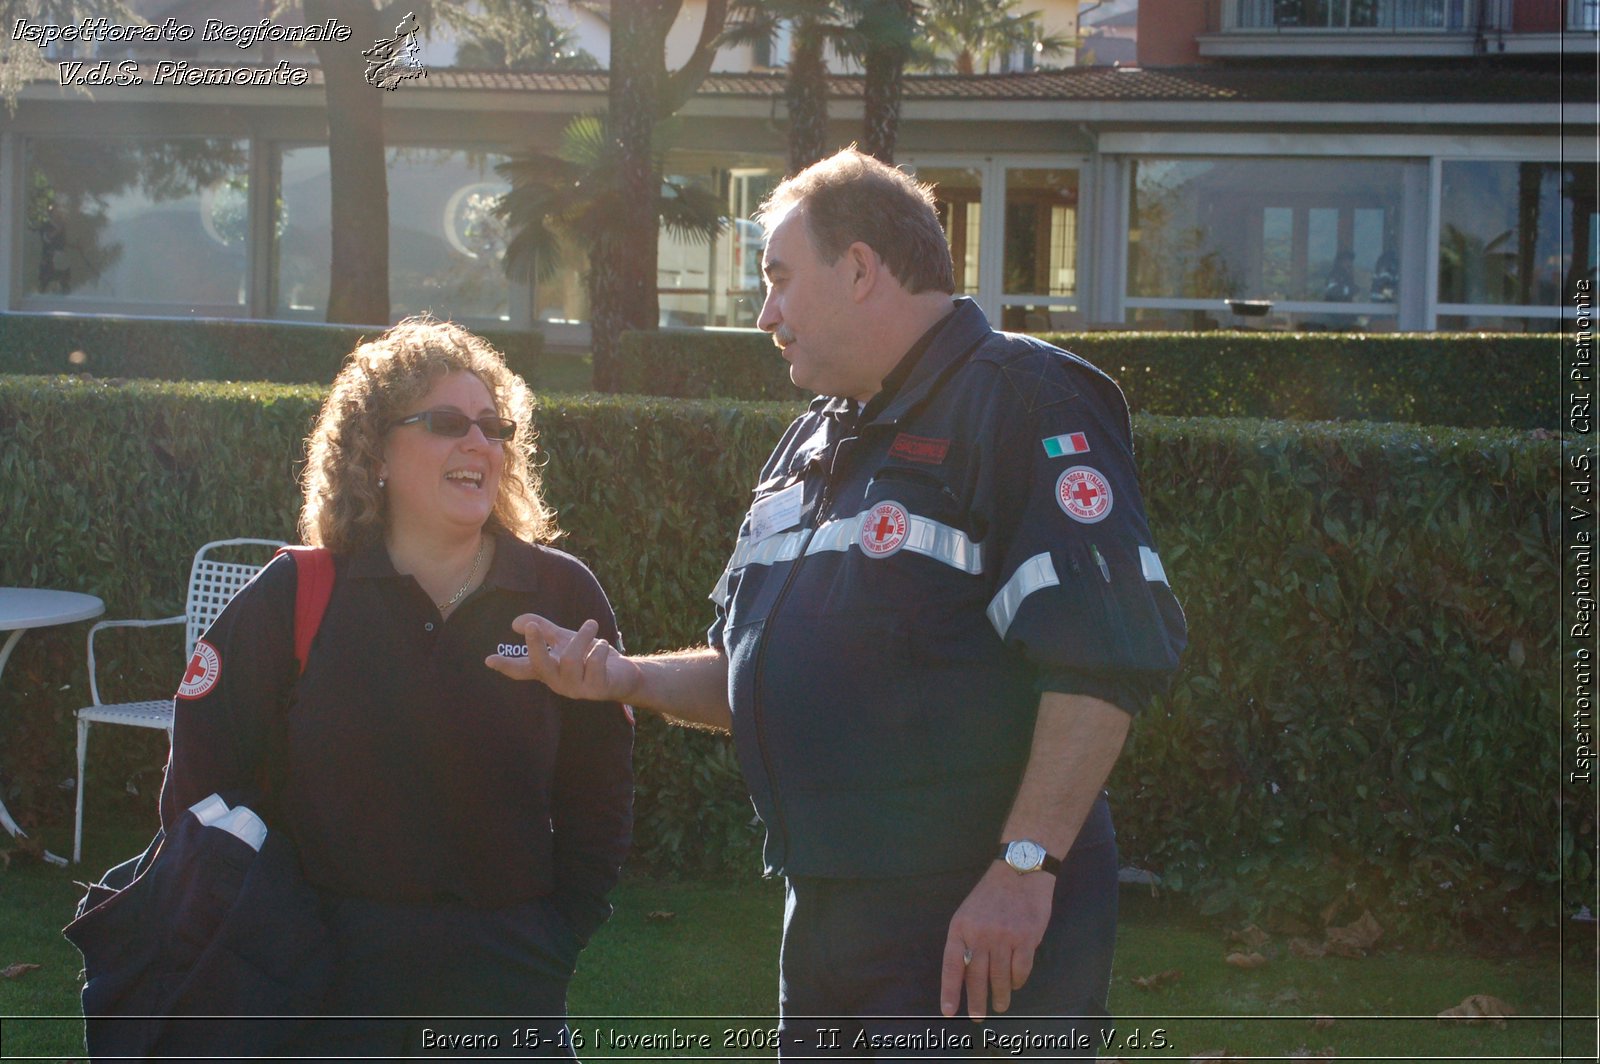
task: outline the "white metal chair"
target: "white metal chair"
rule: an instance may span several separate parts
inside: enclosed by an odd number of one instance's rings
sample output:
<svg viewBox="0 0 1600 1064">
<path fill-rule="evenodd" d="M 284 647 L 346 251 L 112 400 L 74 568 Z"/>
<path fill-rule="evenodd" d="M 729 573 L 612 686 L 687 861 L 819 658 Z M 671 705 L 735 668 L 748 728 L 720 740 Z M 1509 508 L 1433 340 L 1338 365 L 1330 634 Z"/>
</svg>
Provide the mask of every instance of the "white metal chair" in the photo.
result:
<svg viewBox="0 0 1600 1064">
<path fill-rule="evenodd" d="M 214 559 L 209 555 L 216 549 L 259 546 L 274 551 L 285 545 L 282 541 L 242 538 L 210 542 L 201 547 L 194 556 L 189 578 L 185 614 L 155 620 L 117 620 L 97 622 L 88 632 L 88 665 L 92 705 L 77 710 L 77 786 L 73 862 L 81 860 L 81 851 L 85 782 L 85 768 L 89 729 L 96 722 L 166 730 L 171 741 L 174 715 L 173 699 L 104 704 L 96 682 L 95 637 L 103 629 L 123 627 L 145 628 L 185 622 L 184 662 L 190 659 L 196 642 L 235 594 L 263 568 L 270 557 L 254 564 Z M 237 552 L 224 549 L 224 556 L 233 557 Z"/>
</svg>

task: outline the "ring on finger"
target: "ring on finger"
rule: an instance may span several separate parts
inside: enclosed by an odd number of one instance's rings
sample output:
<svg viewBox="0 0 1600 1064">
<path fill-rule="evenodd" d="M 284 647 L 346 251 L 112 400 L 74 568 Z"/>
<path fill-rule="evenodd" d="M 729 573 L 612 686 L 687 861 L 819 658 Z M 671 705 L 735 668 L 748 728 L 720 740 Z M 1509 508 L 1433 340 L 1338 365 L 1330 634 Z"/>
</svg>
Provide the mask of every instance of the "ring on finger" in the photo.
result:
<svg viewBox="0 0 1600 1064">
<path fill-rule="evenodd" d="M 964 948 L 962 956 L 962 962 L 964 966 L 969 966 L 973 958 L 973 951 L 969 948 Z"/>
</svg>

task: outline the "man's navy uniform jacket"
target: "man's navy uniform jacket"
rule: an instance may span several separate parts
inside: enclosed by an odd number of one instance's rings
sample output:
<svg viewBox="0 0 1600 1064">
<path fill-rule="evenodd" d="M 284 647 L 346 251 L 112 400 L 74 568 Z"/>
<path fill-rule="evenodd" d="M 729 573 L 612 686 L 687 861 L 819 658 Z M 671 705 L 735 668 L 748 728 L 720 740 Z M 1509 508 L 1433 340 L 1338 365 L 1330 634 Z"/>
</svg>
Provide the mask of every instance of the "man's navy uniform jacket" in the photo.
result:
<svg viewBox="0 0 1600 1064">
<path fill-rule="evenodd" d="M 860 414 L 849 399 L 818 399 L 788 430 L 764 468 L 726 572 L 713 593 L 719 611 L 708 640 L 727 653 L 736 752 L 767 831 L 765 863 L 772 874 L 850 878 L 921 874 L 985 865 L 991 861 L 1028 757 L 1041 692 L 1083 693 L 1136 713 L 1167 684 L 1187 640 L 1184 622 L 1151 538 L 1135 473 L 1129 413 L 1117 384 L 1085 361 L 1031 338 L 994 332 L 974 302 L 957 298 L 953 313 L 931 331 Z M 1109 837 L 1109 818 L 1091 817 L 1077 843 L 1096 831 Z"/>
</svg>

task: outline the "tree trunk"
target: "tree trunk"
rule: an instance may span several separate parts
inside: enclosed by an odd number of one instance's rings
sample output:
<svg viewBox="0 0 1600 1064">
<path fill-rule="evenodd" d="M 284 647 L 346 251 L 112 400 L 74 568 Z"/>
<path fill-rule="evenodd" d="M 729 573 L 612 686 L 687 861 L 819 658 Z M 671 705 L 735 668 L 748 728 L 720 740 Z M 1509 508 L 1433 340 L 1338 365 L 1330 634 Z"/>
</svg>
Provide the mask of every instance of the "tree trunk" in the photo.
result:
<svg viewBox="0 0 1600 1064">
<path fill-rule="evenodd" d="M 597 390 L 612 391 L 617 385 L 616 358 L 620 334 L 627 329 L 655 329 L 658 315 L 657 276 L 659 179 L 651 146 L 665 71 L 663 60 L 667 9 L 675 11 L 678 5 L 657 0 L 634 0 L 611 6 L 611 68 L 608 83 L 608 133 L 618 148 L 620 177 L 623 189 L 623 216 L 617 220 L 628 239 L 598 244 L 590 252 L 591 329 L 594 382 Z"/>
<path fill-rule="evenodd" d="M 363 51 L 389 32 L 368 0 L 305 0 L 305 18 L 311 24 L 335 17 L 353 29 L 348 42 L 322 41 L 313 46 L 324 77 L 328 125 L 331 261 L 326 320 L 330 322 L 386 326 L 390 317 L 389 280 L 389 226 L 382 90 L 366 83 Z"/>
<path fill-rule="evenodd" d="M 786 85 L 786 99 L 790 121 L 789 136 L 789 172 L 791 176 L 827 155 L 828 92 L 827 71 L 823 54 L 824 41 L 820 28 L 812 21 L 801 21 L 796 26 Z"/>
<path fill-rule="evenodd" d="M 900 113 L 904 70 L 915 20 L 915 0 L 884 0 L 880 23 L 874 27 L 864 61 L 864 118 L 861 150 L 888 165 L 893 165 Z"/>
</svg>

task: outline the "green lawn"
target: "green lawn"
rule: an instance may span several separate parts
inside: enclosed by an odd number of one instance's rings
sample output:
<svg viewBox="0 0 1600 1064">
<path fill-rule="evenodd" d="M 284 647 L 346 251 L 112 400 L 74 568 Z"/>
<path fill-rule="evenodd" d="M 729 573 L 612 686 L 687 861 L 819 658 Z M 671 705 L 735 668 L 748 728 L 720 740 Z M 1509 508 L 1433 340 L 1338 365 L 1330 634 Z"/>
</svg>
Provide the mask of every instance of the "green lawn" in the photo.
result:
<svg viewBox="0 0 1600 1064">
<path fill-rule="evenodd" d="M 1259 948 L 1269 963 L 1248 972 L 1225 965 L 1226 932 L 1139 888 L 1126 891 L 1112 999 L 1117 1041 L 1105 1058 L 1185 1060 L 1214 1049 L 1242 1057 L 1282 1057 L 1331 1049 L 1342 1059 L 1596 1059 L 1596 990 L 1594 937 L 1567 944 L 1567 964 L 1555 947 L 1510 957 L 1427 951 L 1385 942 L 1368 958 L 1297 959 L 1277 938 Z M 616 915 L 585 952 L 570 998 L 585 1060 L 642 1055 L 622 1043 L 624 1036 L 707 1036 L 710 1050 L 645 1052 L 662 1059 L 771 1059 L 758 1048 L 771 1024 L 782 901 L 781 886 L 772 882 L 665 883 L 631 876 L 616 893 Z M 145 832 L 132 817 L 101 817 L 110 824 L 91 822 L 84 865 L 69 871 L 19 856 L 0 870 L 0 968 L 25 962 L 41 966 L 15 979 L 0 979 L 0 1054 L 66 1060 L 81 1052 L 81 1026 L 75 1015 L 80 959 L 59 933 L 81 891 L 71 881 L 140 849 Z M 1432 1017 L 1475 993 L 1509 1002 L 1519 1013 L 1504 1028 L 1445 1026 Z M 1172 970 L 1184 973 L 1158 990 L 1140 990 L 1132 980 Z M 70 849 L 70 825 L 42 834 L 56 853 Z M 1590 1018 L 1558 1022 L 1561 1014 Z"/>
</svg>

